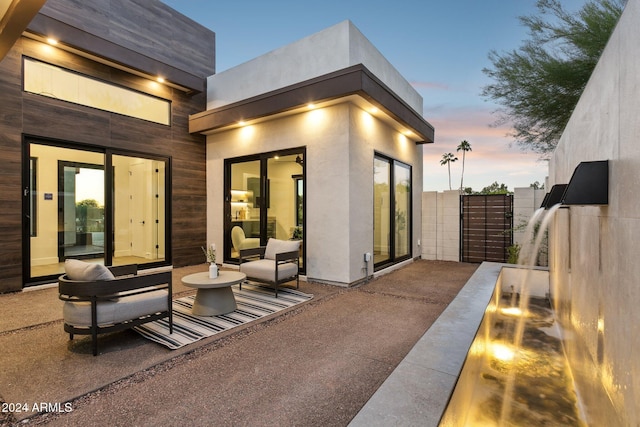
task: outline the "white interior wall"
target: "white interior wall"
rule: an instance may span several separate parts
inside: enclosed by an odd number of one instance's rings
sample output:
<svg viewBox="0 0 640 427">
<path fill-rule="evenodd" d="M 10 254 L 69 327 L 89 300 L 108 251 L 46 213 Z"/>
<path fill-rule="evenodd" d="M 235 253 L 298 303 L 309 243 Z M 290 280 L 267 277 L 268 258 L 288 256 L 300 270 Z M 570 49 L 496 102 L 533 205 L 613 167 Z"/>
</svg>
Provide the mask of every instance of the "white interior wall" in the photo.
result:
<svg viewBox="0 0 640 427">
<path fill-rule="evenodd" d="M 32 266 L 54 264 L 59 262 L 58 255 L 58 198 L 59 194 L 58 183 L 58 160 L 63 152 L 65 160 L 83 163 L 98 164 L 104 164 L 104 154 L 85 151 L 66 149 L 46 145 L 32 144 L 30 155 L 37 158 L 37 190 L 38 194 L 37 211 L 37 235 L 31 238 L 31 262 Z M 48 200 L 43 199 L 45 193 L 51 194 L 52 198 Z"/>
</svg>

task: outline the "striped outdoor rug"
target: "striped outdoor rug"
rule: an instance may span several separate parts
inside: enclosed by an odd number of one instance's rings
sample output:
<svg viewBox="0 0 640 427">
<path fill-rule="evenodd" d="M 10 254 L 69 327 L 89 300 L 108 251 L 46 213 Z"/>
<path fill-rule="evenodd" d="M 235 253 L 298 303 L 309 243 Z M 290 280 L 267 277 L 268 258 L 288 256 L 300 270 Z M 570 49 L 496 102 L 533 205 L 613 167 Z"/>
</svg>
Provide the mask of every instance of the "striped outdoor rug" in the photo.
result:
<svg viewBox="0 0 640 427">
<path fill-rule="evenodd" d="M 237 285 L 232 287 L 238 308 L 231 313 L 208 317 L 191 315 L 192 306 L 195 296 L 184 297 L 173 301 L 173 334 L 169 334 L 168 318 L 154 321 L 133 328 L 144 337 L 148 339 L 159 343 L 171 349 L 176 349 L 213 335 L 248 323 L 312 299 L 313 295 L 304 293 L 294 289 L 280 288 L 276 299 L 273 289 L 247 284 L 243 284 L 242 290 L 239 290 Z"/>
</svg>

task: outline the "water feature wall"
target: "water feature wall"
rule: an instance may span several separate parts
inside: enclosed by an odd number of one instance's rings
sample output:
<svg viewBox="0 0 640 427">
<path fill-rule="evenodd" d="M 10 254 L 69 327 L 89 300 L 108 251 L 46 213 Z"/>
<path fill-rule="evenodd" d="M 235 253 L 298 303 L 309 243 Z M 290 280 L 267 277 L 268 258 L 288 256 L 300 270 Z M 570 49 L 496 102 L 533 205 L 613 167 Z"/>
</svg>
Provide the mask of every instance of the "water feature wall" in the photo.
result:
<svg viewBox="0 0 640 427">
<path fill-rule="evenodd" d="M 563 334 L 556 321 L 548 299 L 549 291 L 549 275 L 547 270 L 505 267 L 500 270 L 491 300 L 485 311 L 482 321 L 468 353 L 454 391 L 441 420 L 440 426 L 566 425 L 571 426 L 585 425 L 573 381 L 572 373 L 564 354 L 562 340 Z M 520 305 L 521 291 L 528 293 L 526 307 Z M 518 345 L 514 344 L 519 325 L 523 325 L 521 338 Z"/>
<path fill-rule="evenodd" d="M 577 165 L 585 161 L 609 160 L 609 204 L 605 206 L 572 206 L 559 209 L 555 214 L 549 232 L 550 289 L 557 317 L 570 338 L 564 342 L 568 358 L 589 425 L 640 425 L 640 283 L 640 198 L 638 193 L 640 180 L 640 73 L 640 0 L 628 0 L 623 14 L 567 126 L 550 162 L 549 185 L 567 183 Z"/>
</svg>

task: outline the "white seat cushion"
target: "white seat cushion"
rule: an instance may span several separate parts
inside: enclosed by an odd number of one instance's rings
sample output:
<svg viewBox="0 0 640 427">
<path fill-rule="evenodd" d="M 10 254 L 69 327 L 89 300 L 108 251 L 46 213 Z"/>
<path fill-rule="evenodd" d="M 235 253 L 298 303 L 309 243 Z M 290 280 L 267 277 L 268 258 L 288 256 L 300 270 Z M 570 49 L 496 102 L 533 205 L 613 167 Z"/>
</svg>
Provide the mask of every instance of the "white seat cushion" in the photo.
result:
<svg viewBox="0 0 640 427">
<path fill-rule="evenodd" d="M 275 271 L 275 261 L 270 259 L 263 259 L 240 264 L 240 271 L 246 274 L 247 278 L 252 279 L 250 278 L 270 282 L 276 282 Z M 298 273 L 298 266 L 293 263 L 285 263 L 278 266 L 279 280 L 283 279 L 293 277 Z"/>
<path fill-rule="evenodd" d="M 148 315 L 167 310 L 167 304 L 168 290 L 158 290 L 141 294 L 122 297 L 115 301 L 101 301 L 97 303 L 97 320 L 98 326 L 109 325 L 135 319 L 142 316 Z M 91 326 L 91 302 L 72 302 L 66 301 L 63 307 L 63 316 L 65 323 L 75 326 L 87 327 Z"/>
</svg>

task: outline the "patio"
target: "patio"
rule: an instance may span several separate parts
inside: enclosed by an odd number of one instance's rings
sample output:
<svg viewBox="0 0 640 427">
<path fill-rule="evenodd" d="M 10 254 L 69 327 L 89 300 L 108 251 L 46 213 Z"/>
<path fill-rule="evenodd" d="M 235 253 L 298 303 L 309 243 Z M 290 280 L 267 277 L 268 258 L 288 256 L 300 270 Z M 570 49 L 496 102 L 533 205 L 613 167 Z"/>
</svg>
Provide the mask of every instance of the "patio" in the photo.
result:
<svg viewBox="0 0 640 427">
<path fill-rule="evenodd" d="M 27 424 L 74 425 L 168 425 L 173 424 L 210 425 L 214 419 L 216 425 L 347 425 L 461 289 L 478 266 L 474 264 L 431 261 L 420 261 L 358 287 L 348 289 L 311 283 L 301 282 L 299 290 L 315 295 L 312 300 L 289 311 L 173 351 L 145 339 L 130 330 L 100 338 L 100 356 L 91 357 L 89 340 L 76 336 L 71 352 L 67 334 L 62 330 L 61 307 L 56 288 L 0 296 L 1 303 L 12 315 L 0 318 L 0 345 L 3 349 L 1 359 L 0 396 L 3 403 L 27 404 L 29 411 L 12 414 L 0 413 L 0 425 L 29 419 Z M 201 265 L 174 269 L 174 294 L 180 297 L 194 292 L 181 285 L 180 277 L 206 268 Z M 48 414 L 32 413 L 33 405 L 45 402 L 53 412 Z"/>
</svg>

